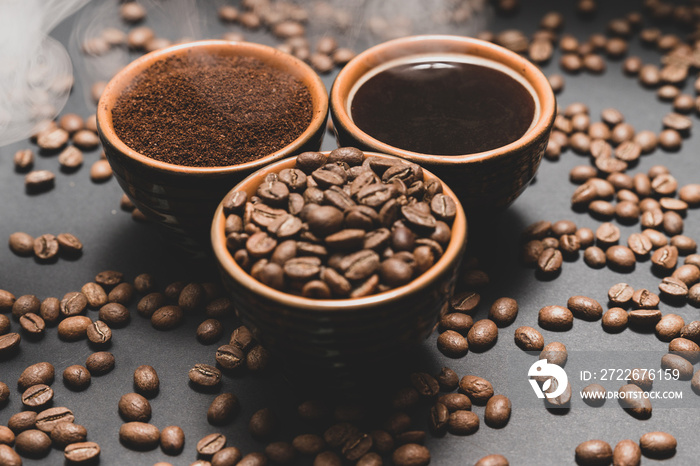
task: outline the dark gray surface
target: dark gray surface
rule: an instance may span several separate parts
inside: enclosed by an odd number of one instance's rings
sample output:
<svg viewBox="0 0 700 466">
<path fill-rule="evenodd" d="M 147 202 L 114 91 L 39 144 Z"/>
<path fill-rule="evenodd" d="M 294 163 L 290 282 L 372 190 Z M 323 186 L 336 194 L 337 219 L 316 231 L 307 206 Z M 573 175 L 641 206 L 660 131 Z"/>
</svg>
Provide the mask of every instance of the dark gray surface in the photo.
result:
<svg viewBox="0 0 700 466">
<path fill-rule="evenodd" d="M 230 426 L 215 429 L 206 422 L 206 409 L 215 395 L 195 392 L 187 385 L 187 371 L 197 362 L 212 363 L 217 344 L 203 347 L 193 336 L 200 317 L 188 316 L 187 324 L 172 332 L 156 332 L 132 307 L 132 322 L 127 328 L 115 330 L 111 350 L 118 364 L 113 372 L 94 379 L 86 392 L 72 392 L 62 385 L 60 373 L 71 364 L 83 364 L 92 350 L 85 341 L 73 343 L 60 342 L 53 327 L 40 342 L 23 341 L 18 356 L 0 364 L 0 378 L 13 388 L 10 404 L 0 410 L 0 425 L 21 408 L 15 381 L 26 365 L 45 360 L 56 365 L 55 406 L 68 406 L 102 449 L 102 464 L 152 464 L 160 460 L 184 465 L 196 460 L 195 443 L 209 432 L 222 432 L 245 453 L 265 448 L 246 433 L 249 415 L 266 405 L 274 407 L 288 419 L 280 439 L 290 440 L 295 433 L 312 431 L 293 416 L 297 400 L 276 370 L 264 376 L 225 377 L 222 391 L 233 391 L 241 400 L 242 412 Z M 82 258 L 45 265 L 13 255 L 6 247 L 0 248 L 0 287 L 18 296 L 32 293 L 43 299 L 78 289 L 103 269 L 121 270 L 130 280 L 143 271 L 155 274 L 161 287 L 176 279 L 202 280 L 202 275 L 162 243 L 151 226 L 135 223 L 117 206 L 121 192 L 115 180 L 97 186 L 89 180 L 89 165 L 99 157 L 99 150 L 87 153 L 85 166 L 75 174 L 60 174 L 55 156 L 37 156 L 36 168 L 57 172 L 56 188 L 47 193 L 31 196 L 24 193 L 23 176 L 13 172 L 12 153 L 29 145 L 28 141 L 0 148 L 0 241 L 5 241 L 14 230 L 32 234 L 73 232 L 86 244 Z M 477 318 L 485 318 L 491 301 L 504 295 L 518 299 L 521 311 L 514 325 L 500 331 L 498 345 L 483 354 L 470 353 L 460 360 L 448 360 L 435 349 L 435 333 L 414 358 L 414 369 L 436 372 L 445 364 L 462 375 L 475 374 L 491 380 L 497 392 L 516 397 L 508 383 L 510 362 L 521 354 L 512 342 L 514 329 L 522 325 L 537 327 L 537 310 L 548 304 L 564 305 L 570 295 L 585 294 L 607 305 L 607 289 L 622 280 L 637 288 L 657 289 L 659 279 L 650 272 L 649 262 L 638 263 L 632 274 L 589 269 L 582 261 L 566 262 L 559 278 L 543 282 L 517 263 L 520 230 L 537 219 L 569 219 L 595 229 L 600 222 L 570 209 L 569 197 L 575 188 L 567 179 L 572 166 L 588 163 L 588 159 L 566 151 L 559 162 L 543 161 L 536 183 L 494 224 L 490 240 L 472 246 L 479 256 L 492 258 L 485 268 L 491 275 L 491 286 L 484 291 Z M 690 401 L 678 408 L 655 410 L 650 420 L 638 421 L 608 401 L 609 409 L 597 410 L 578 404 L 564 414 L 515 405 L 511 420 L 505 429 L 495 430 L 484 425 L 471 437 L 428 438 L 434 465 L 469 465 L 488 453 L 502 453 L 514 464 L 572 464 L 576 445 L 594 437 L 614 444 L 625 438 L 636 440 L 645 432 L 661 430 L 674 434 L 679 442 L 677 455 L 665 464 L 696 464 L 698 412 Z M 161 428 L 171 424 L 183 426 L 188 441 L 179 457 L 168 457 L 158 449 L 146 453 L 130 451 L 119 444 L 117 402 L 122 394 L 132 391 L 132 371 L 140 364 L 153 364 L 161 378 L 161 392 L 152 402 L 152 423 Z M 594 122 L 604 107 L 616 106 L 637 129 L 661 130 L 661 118 L 671 107 L 658 101 L 653 91 L 642 89 L 635 80 L 623 76 L 619 62 L 610 62 L 603 76 L 566 76 L 566 89 L 558 98 L 561 107 L 578 100 L 589 105 Z M 542 14 L 551 9 L 562 9 L 568 20 L 564 31 L 584 40 L 593 32 L 603 32 L 607 20 L 641 8 L 641 2 L 600 2 L 600 12 L 593 22 L 575 19 L 571 2 L 530 2 L 513 18 L 496 18 L 488 27 L 494 31 L 517 27 L 531 34 Z M 599 322 L 576 321 L 572 330 L 564 333 L 542 331 L 546 341 L 563 341 L 571 352 L 588 350 L 663 350 L 667 346 L 652 335 L 627 331 L 614 335 L 604 332 Z M 700 181 L 697 138 L 691 135 L 679 153 L 656 152 L 643 158 L 629 173 L 648 170 L 654 164 L 667 164 L 681 185 Z M 78 70 L 78 84 L 63 112 L 92 113 L 82 91 L 91 82 Z M 689 306 L 677 308 L 662 303 L 661 311 L 678 313 L 688 322 L 697 318 L 698 310 Z M 690 211 L 685 221 L 687 235 L 700 239 L 698 211 Z M 639 53 L 646 62 L 658 63 L 659 53 L 641 49 L 636 38 L 631 41 L 631 53 Z M 54 34 L 66 44 L 75 25 L 68 19 Z M 63 464 L 62 453 L 54 451 L 46 458 L 24 464 Z M 218 36 L 224 28 L 213 19 L 205 36 Z M 415 427 L 424 427 L 425 408 L 415 412 Z M 621 227 L 624 238 L 641 228 L 637 225 Z M 558 71 L 557 54 L 544 72 Z M 270 42 L 262 32 L 248 37 Z M 236 326 L 234 321 L 227 321 L 225 336 Z M 324 149 L 335 147 L 331 137 L 326 137 Z M 601 351 L 601 365 L 611 360 Z M 324 78 L 330 89 L 332 76 Z M 482 417 L 483 407 L 473 409 Z M 690 79 L 686 91 L 693 93 Z M 214 269 L 202 273 L 215 276 Z"/>
</svg>

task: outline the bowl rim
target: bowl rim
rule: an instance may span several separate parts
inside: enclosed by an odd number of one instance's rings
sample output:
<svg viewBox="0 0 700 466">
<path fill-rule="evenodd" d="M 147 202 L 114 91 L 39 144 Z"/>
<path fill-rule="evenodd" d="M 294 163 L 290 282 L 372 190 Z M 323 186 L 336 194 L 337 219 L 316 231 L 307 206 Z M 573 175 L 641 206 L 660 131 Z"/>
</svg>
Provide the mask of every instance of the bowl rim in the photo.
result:
<svg viewBox="0 0 700 466">
<path fill-rule="evenodd" d="M 398 156 L 422 165 L 456 165 L 468 162 L 480 162 L 516 151 L 535 143 L 543 133 L 548 131 L 556 115 L 556 99 L 548 81 L 539 68 L 523 57 L 505 48 L 490 42 L 466 36 L 429 34 L 403 37 L 378 44 L 360 53 L 346 64 L 339 72 L 331 88 L 330 95 L 331 116 L 335 127 L 340 127 L 371 150 Z M 520 74 L 533 88 L 540 103 L 540 114 L 535 123 L 518 139 L 506 145 L 486 151 L 471 154 L 451 155 L 426 154 L 399 148 L 383 142 L 369 135 L 356 126 L 347 111 L 346 106 L 349 93 L 357 81 L 351 77 L 362 70 L 356 77 L 360 78 L 379 65 L 398 58 L 438 53 L 434 50 L 420 50 L 428 46 L 440 45 L 453 47 L 452 51 L 447 49 L 443 53 L 459 53 L 458 47 L 465 53 L 468 49 L 477 50 L 490 54 L 486 57 L 501 64 Z M 494 58 L 504 57 L 508 63 Z"/>
<path fill-rule="evenodd" d="M 327 89 L 321 78 L 309 65 L 293 56 L 269 46 L 245 41 L 230 41 L 213 39 L 197 41 L 176 45 L 151 52 L 140 57 L 131 62 L 112 78 L 106 86 L 98 103 L 96 112 L 98 132 L 102 138 L 110 144 L 119 152 L 128 158 L 156 170 L 184 174 L 229 174 L 237 172 L 254 170 L 274 161 L 288 156 L 300 150 L 317 132 L 325 127 L 329 105 Z M 311 95 L 312 107 L 311 121 L 307 128 L 291 143 L 277 151 L 255 160 L 239 164 L 211 167 L 186 166 L 155 160 L 129 147 L 117 136 L 113 126 L 111 113 L 122 90 L 132 82 L 135 76 L 159 60 L 171 55 L 179 55 L 193 49 L 210 49 L 244 52 L 246 56 L 261 57 L 266 63 L 278 65 L 281 70 L 296 68 L 300 70 L 298 77 L 308 89 Z"/>
<path fill-rule="evenodd" d="M 223 211 L 223 201 L 218 205 L 212 222 L 211 237 L 213 251 L 220 266 L 226 274 L 247 290 L 285 307 L 314 312 L 349 312 L 370 309 L 397 301 L 426 288 L 448 269 L 461 259 L 467 242 L 467 221 L 465 212 L 458 198 L 445 182 L 423 167 L 424 179 L 436 179 L 441 182 L 444 194 L 448 195 L 456 202 L 457 212 L 452 225 L 450 241 L 443 254 L 431 268 L 407 284 L 387 291 L 360 298 L 328 299 L 313 299 L 287 293 L 268 287 L 254 278 L 236 263 L 226 246 L 226 238 L 224 233 L 226 216 Z M 266 166 L 247 177 L 231 189 L 230 193 L 264 178 L 270 172 L 292 167 L 296 156 L 291 156 Z M 403 160 L 399 157 L 364 150 L 365 157 L 374 156 Z M 326 156 L 330 151 L 321 151 Z"/>
</svg>

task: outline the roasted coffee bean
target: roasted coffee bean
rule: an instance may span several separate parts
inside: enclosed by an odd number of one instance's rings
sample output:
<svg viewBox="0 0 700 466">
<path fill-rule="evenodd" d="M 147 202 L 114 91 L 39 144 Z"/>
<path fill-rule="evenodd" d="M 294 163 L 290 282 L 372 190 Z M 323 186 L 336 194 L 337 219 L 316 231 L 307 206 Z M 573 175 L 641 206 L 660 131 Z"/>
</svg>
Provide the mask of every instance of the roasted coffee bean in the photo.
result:
<svg viewBox="0 0 700 466">
<path fill-rule="evenodd" d="M 89 317 L 79 315 L 67 317 L 58 324 L 58 337 L 67 341 L 75 341 L 86 337 L 88 327 L 92 326 L 92 321 Z"/>
<path fill-rule="evenodd" d="M 471 411 L 458 410 L 451 413 L 448 422 L 448 430 L 451 434 L 458 435 L 473 435 L 479 428 L 479 419 L 477 415 Z"/>
<path fill-rule="evenodd" d="M 683 282 L 686 286 L 690 287 L 691 286 L 700 280 L 700 269 L 695 265 L 687 263 L 677 268 L 671 276 Z"/>
<path fill-rule="evenodd" d="M 121 397 L 118 404 L 118 409 L 119 413 L 124 420 L 128 422 L 133 421 L 146 422 L 150 420 L 151 416 L 151 408 L 150 404 L 146 398 L 136 393 L 128 393 Z"/>
<path fill-rule="evenodd" d="M 655 329 L 657 337 L 662 341 L 669 341 L 680 336 L 680 332 L 685 324 L 683 318 L 675 314 L 665 314 L 656 325 Z"/>
<path fill-rule="evenodd" d="M 436 402 L 431 409 L 429 419 L 429 424 L 431 431 L 438 435 L 444 434 L 447 429 L 447 425 L 449 418 L 449 411 L 447 407 L 443 404 L 439 402 Z"/>
<path fill-rule="evenodd" d="M 219 433 L 213 433 L 204 437 L 197 443 L 196 448 L 199 455 L 206 457 L 210 457 L 225 447 L 227 440 L 225 436 Z"/>
<path fill-rule="evenodd" d="M 493 321 L 498 327 L 506 327 L 513 323 L 518 313 L 518 306 L 517 301 L 511 298 L 504 297 L 496 300 L 492 305 L 489 311 L 489 319 Z"/>
<path fill-rule="evenodd" d="M 37 413 L 33 411 L 22 411 L 11 416 L 7 422 L 7 427 L 16 435 L 23 431 L 34 428 L 36 423 Z"/>
<path fill-rule="evenodd" d="M 475 464 L 475 466 L 509 466 L 510 463 L 508 462 L 507 458 L 502 455 L 498 454 L 492 454 L 484 457 L 479 460 Z"/>
<path fill-rule="evenodd" d="M 606 256 L 604 251 L 600 248 L 596 246 L 592 246 L 587 248 L 584 252 L 584 260 L 586 264 L 593 268 L 600 268 L 605 266 L 606 262 Z"/>
<path fill-rule="evenodd" d="M 277 416 L 268 408 L 263 408 L 252 415 L 248 424 L 249 430 L 252 436 L 258 439 L 267 439 L 274 435 L 279 428 L 279 422 Z"/>
<path fill-rule="evenodd" d="M 34 155 L 31 149 L 24 149 L 22 150 L 18 150 L 14 155 L 14 161 L 15 171 L 20 172 L 25 172 L 30 170 L 34 164 Z"/>
<path fill-rule="evenodd" d="M 60 311 L 62 315 L 67 317 L 79 315 L 84 313 L 88 305 L 88 301 L 85 295 L 80 292 L 68 292 L 63 298 L 60 303 Z"/>
<path fill-rule="evenodd" d="M 614 307 L 605 312 L 602 318 L 602 325 L 604 329 L 608 332 L 618 332 L 623 330 L 626 328 L 628 321 L 628 313 L 623 309 L 618 307 Z"/>
<path fill-rule="evenodd" d="M 510 418 L 511 410 L 511 402 L 505 395 L 495 395 L 488 400 L 484 414 L 484 421 L 490 428 L 502 428 L 507 424 Z"/>
<path fill-rule="evenodd" d="M 190 381 L 196 386 L 200 388 L 208 388 L 217 387 L 221 382 L 221 371 L 213 366 L 205 364 L 196 364 L 189 372 Z"/>
<path fill-rule="evenodd" d="M 439 385 L 436 379 L 430 375 L 426 373 L 421 372 L 411 373 L 410 380 L 411 378 L 411 383 L 421 396 L 426 397 L 432 397 L 436 395 L 439 391 Z"/>
<path fill-rule="evenodd" d="M 127 307 L 122 304 L 115 302 L 110 302 L 99 309 L 99 318 L 110 326 L 117 328 L 125 326 L 130 321 L 130 312 Z"/>
<path fill-rule="evenodd" d="M 253 372 L 260 372 L 265 370 L 269 364 L 270 355 L 266 349 L 261 345 L 256 345 L 247 353 L 246 358 L 246 365 L 247 369 Z"/>
<path fill-rule="evenodd" d="M 120 441 L 129 448 L 137 450 L 150 450 L 155 448 L 159 444 L 160 436 L 160 431 L 155 425 L 139 422 L 128 422 L 121 425 L 119 432 Z"/>
<path fill-rule="evenodd" d="M 92 354 L 86 359 L 86 363 L 85 365 L 91 375 L 103 375 L 111 371 L 115 365 L 115 359 L 112 353 L 104 351 L 96 352 Z"/>
<path fill-rule="evenodd" d="M 662 316 L 661 311 L 657 309 L 636 309 L 628 312 L 628 320 L 631 325 L 636 326 L 642 328 L 648 328 L 656 325 Z"/>
<path fill-rule="evenodd" d="M 145 295 L 154 291 L 156 283 L 155 282 L 155 278 L 151 274 L 145 273 L 137 276 L 134 280 L 133 284 L 134 288 L 137 292 Z"/>
<path fill-rule="evenodd" d="M 619 403 L 629 414 L 638 419 L 648 419 L 652 413 L 652 405 L 648 398 L 641 396 L 643 390 L 639 386 L 632 384 L 623 385 L 618 391 L 619 395 Z"/>
<path fill-rule="evenodd" d="M 0 462 L 7 466 L 22 466 L 22 460 L 20 456 L 8 445 L 0 444 Z"/>
<path fill-rule="evenodd" d="M 523 326 L 515 330 L 514 338 L 516 345 L 525 351 L 541 351 L 544 346 L 544 339 L 539 331 L 531 327 Z"/>
<path fill-rule="evenodd" d="M 53 398 L 53 390 L 48 385 L 38 384 L 30 387 L 25 390 L 21 398 L 22 402 L 26 407 L 35 408 L 43 406 L 50 402 Z"/>
<path fill-rule="evenodd" d="M 6 334 L 10 331 L 11 327 L 11 324 L 10 320 L 7 316 L 0 314 L 0 335 L 2 335 Z"/>
<path fill-rule="evenodd" d="M 41 458 L 45 456 L 49 453 L 51 446 L 51 440 L 46 433 L 36 429 L 30 429 L 22 432 L 17 435 L 15 441 L 15 450 L 23 456 L 33 458 Z"/>
<path fill-rule="evenodd" d="M 662 293 L 668 297 L 676 299 L 686 297 L 688 293 L 688 288 L 686 284 L 680 280 L 676 278 L 672 277 L 664 277 L 662 281 L 659 285 L 659 289 Z"/>
<path fill-rule="evenodd" d="M 162 307 L 166 304 L 166 297 L 162 293 L 154 292 L 148 294 L 142 298 L 139 302 L 137 306 L 137 310 L 140 315 L 147 318 L 151 318 L 151 317 L 156 310 Z M 106 301 L 106 294 L 105 299 Z"/>
<path fill-rule="evenodd" d="M 597 465 L 610 464 L 613 457 L 613 452 L 611 447 L 607 442 L 600 440 L 589 440 L 580 444 L 576 447 L 575 454 L 576 463 L 580 465 Z"/>
<path fill-rule="evenodd" d="M 653 266 L 661 270 L 669 272 L 674 269 L 677 263 L 678 257 L 678 249 L 674 246 L 663 246 L 654 252 L 651 259 Z"/>
<path fill-rule="evenodd" d="M 325 442 L 320 436 L 313 434 L 303 434 L 295 437 L 292 442 L 294 449 L 302 455 L 311 456 L 319 454 L 325 447 Z"/>
<path fill-rule="evenodd" d="M 182 429 L 178 426 L 168 426 L 163 428 L 160 434 L 160 445 L 163 452 L 169 455 L 178 455 L 183 450 L 185 441 L 185 435 Z"/>
<path fill-rule="evenodd" d="M 651 458 L 667 458 L 673 456 L 675 453 L 677 445 L 677 441 L 673 436 L 665 432 L 650 432 L 643 435 L 640 439 L 639 444 L 644 455 Z"/>
<path fill-rule="evenodd" d="M 392 455 L 392 462 L 397 466 L 424 466 L 430 463 L 431 456 L 429 450 L 425 447 L 421 445 L 409 443 L 397 448 Z"/>
<path fill-rule="evenodd" d="M 458 358 L 467 354 L 469 346 L 468 344 L 468 340 L 458 332 L 451 330 L 447 330 L 440 334 L 437 340 L 437 346 L 441 353 L 449 357 Z"/>
<path fill-rule="evenodd" d="M 265 454 L 272 462 L 279 464 L 289 464 L 293 462 L 296 457 L 297 453 L 293 446 L 289 443 L 280 441 L 268 444 L 265 448 Z"/>
<path fill-rule="evenodd" d="M 633 233 L 628 239 L 628 245 L 630 250 L 632 250 L 635 255 L 642 257 L 647 255 L 652 249 L 653 245 L 650 239 L 646 236 L 642 234 L 638 233 Z"/>
<path fill-rule="evenodd" d="M 568 299 L 567 305 L 568 309 L 572 312 L 575 317 L 592 321 L 600 319 L 602 317 L 603 311 L 602 306 L 594 299 L 583 296 L 574 296 Z"/>
<path fill-rule="evenodd" d="M 646 289 L 640 289 L 635 291 L 633 295 L 632 300 L 637 307 L 644 309 L 654 309 L 658 307 L 660 300 L 658 296 L 654 293 Z"/>
<path fill-rule="evenodd" d="M 112 336 L 112 332 L 108 325 L 104 321 L 98 320 L 91 324 L 87 329 L 86 333 L 88 340 L 92 343 L 96 345 L 103 345 L 110 342 Z"/>
<path fill-rule="evenodd" d="M 123 279 L 123 275 L 121 272 L 109 270 L 105 270 L 97 274 L 95 278 L 95 282 L 105 288 L 110 289 L 120 283 Z"/>
<path fill-rule="evenodd" d="M 16 254 L 20 256 L 29 256 L 34 254 L 34 243 L 35 239 L 30 235 L 26 233 L 22 232 L 15 232 L 10 235 L 9 240 L 9 246 L 11 251 Z"/>
<path fill-rule="evenodd" d="M 151 323 L 154 328 L 158 330 L 170 330 L 180 325 L 184 319 L 184 314 L 182 310 L 179 306 L 167 305 L 156 310 L 151 317 Z"/>
<path fill-rule="evenodd" d="M 13 317 L 18 320 L 21 316 L 30 313 L 36 314 L 40 312 L 41 303 L 37 297 L 33 295 L 23 295 L 13 301 L 11 308 Z"/>
<path fill-rule="evenodd" d="M 72 365 L 65 369 L 63 373 L 63 378 L 64 384 L 73 390 L 78 391 L 86 389 L 91 384 L 91 375 L 87 368 L 80 365 Z"/>
<path fill-rule="evenodd" d="M 632 297 L 634 293 L 634 289 L 629 285 L 625 283 L 618 283 L 610 288 L 608 292 L 608 296 L 610 301 L 616 304 L 622 305 L 626 304 L 631 301 Z"/>
<path fill-rule="evenodd" d="M 103 288 L 98 284 L 93 282 L 89 282 L 84 285 L 81 289 L 81 293 L 85 296 L 88 305 L 92 308 L 97 309 L 106 304 L 107 304 L 108 300 L 107 295 Z"/>
<path fill-rule="evenodd" d="M 64 456 L 67 461 L 71 463 L 87 463 L 95 461 L 99 457 L 101 450 L 98 444 L 94 442 L 78 442 L 67 445 L 64 451 Z"/>
<path fill-rule="evenodd" d="M 36 428 L 46 433 L 50 434 L 54 427 L 62 422 L 73 422 L 75 418 L 72 411 L 64 407 L 56 407 L 54 408 L 50 408 L 37 414 L 35 422 Z"/>
<path fill-rule="evenodd" d="M 554 305 L 552 306 L 546 306 L 540 309 L 538 316 L 538 322 L 541 327 L 548 330 L 557 331 L 565 331 L 570 329 L 573 324 L 573 313 L 568 308 Z"/>
<path fill-rule="evenodd" d="M 20 335 L 17 333 L 8 333 L 4 335 L 0 335 L 0 357 L 6 357 L 13 354 L 17 349 L 20 343 L 21 339 Z"/>
<path fill-rule="evenodd" d="M 498 337 L 498 329 L 495 323 L 488 319 L 483 319 L 474 323 L 467 336 L 469 348 L 475 351 L 485 351 L 494 345 Z"/>
<path fill-rule="evenodd" d="M 135 390 L 142 395 L 147 397 L 151 397 L 158 393 L 159 389 L 159 378 L 155 369 L 149 365 L 141 365 L 135 369 L 133 378 Z"/>
<path fill-rule="evenodd" d="M 23 331 L 28 335 L 35 337 L 43 335 L 45 328 L 45 323 L 43 319 L 39 316 L 33 313 L 28 313 L 21 316 L 19 320 L 20 325 Z M 0 332 L 1 334 L 6 332 Z M 9 319 L 8 322 L 9 325 Z"/>
<path fill-rule="evenodd" d="M 115 303 L 123 305 L 128 305 L 132 301 L 134 293 L 134 287 L 130 283 L 124 282 L 115 286 L 108 294 L 108 303 Z"/>
<path fill-rule="evenodd" d="M 636 261 L 635 254 L 630 248 L 619 245 L 613 245 L 606 250 L 606 262 L 612 269 L 627 270 L 634 268 Z"/>
<path fill-rule="evenodd" d="M 44 234 L 35 239 L 34 244 L 34 254 L 39 260 L 48 261 L 55 259 L 59 251 L 59 244 L 55 236 L 51 234 Z"/>
<path fill-rule="evenodd" d="M 696 241 L 689 237 L 684 235 L 676 235 L 671 238 L 670 244 L 675 247 L 676 247 L 680 255 L 686 255 L 690 254 L 695 253 L 697 249 L 697 245 Z"/>
<path fill-rule="evenodd" d="M 700 347 L 694 342 L 690 340 L 683 338 L 675 338 L 669 343 L 668 352 L 676 353 L 688 360 L 692 363 L 696 363 L 700 358 Z"/>
<path fill-rule="evenodd" d="M 549 274 L 553 274 L 559 272 L 561 268 L 563 260 L 563 257 L 560 251 L 556 249 L 550 247 L 545 249 L 538 258 L 537 265 L 538 270 L 543 273 Z"/>
<path fill-rule="evenodd" d="M 233 393 L 224 393 L 215 398 L 210 405 L 207 414 L 207 419 L 210 424 L 215 425 L 225 425 L 232 421 L 235 416 L 240 412 L 240 404 L 238 399 Z"/>
<path fill-rule="evenodd" d="M 64 448 L 71 444 L 85 442 L 87 438 L 87 429 L 81 425 L 70 422 L 63 422 L 56 425 L 51 432 L 50 436 L 53 443 L 60 448 Z"/>
<path fill-rule="evenodd" d="M 53 365 L 47 362 L 40 362 L 27 367 L 21 374 L 18 380 L 18 387 L 23 391 L 35 385 L 50 385 L 54 382 L 55 372 Z"/>
<path fill-rule="evenodd" d="M 483 405 L 493 396 L 494 392 L 491 383 L 480 377 L 469 375 L 465 375 L 460 381 L 459 387 L 461 391 L 467 395 L 474 404 Z"/>
<path fill-rule="evenodd" d="M 196 332 L 196 336 L 199 341 L 204 344 L 210 344 L 215 342 L 220 339 L 223 334 L 223 327 L 220 321 L 213 319 L 207 319 L 201 323 L 198 327 Z"/>
<path fill-rule="evenodd" d="M 568 358 L 568 353 L 566 347 L 563 343 L 557 342 L 553 342 L 546 345 L 542 350 L 539 355 L 539 359 L 546 359 L 549 363 L 553 363 L 562 366 L 565 364 Z"/>
<path fill-rule="evenodd" d="M 691 380 L 693 373 L 693 365 L 686 359 L 678 355 L 672 354 L 666 354 L 661 359 L 661 368 L 667 370 L 674 371 L 674 373 L 678 375 L 678 380 Z"/>
<path fill-rule="evenodd" d="M 626 466 L 639 465 L 641 461 L 641 449 L 637 443 L 629 439 L 625 439 L 617 443 L 614 449 L 612 460 L 614 465 Z"/>
</svg>

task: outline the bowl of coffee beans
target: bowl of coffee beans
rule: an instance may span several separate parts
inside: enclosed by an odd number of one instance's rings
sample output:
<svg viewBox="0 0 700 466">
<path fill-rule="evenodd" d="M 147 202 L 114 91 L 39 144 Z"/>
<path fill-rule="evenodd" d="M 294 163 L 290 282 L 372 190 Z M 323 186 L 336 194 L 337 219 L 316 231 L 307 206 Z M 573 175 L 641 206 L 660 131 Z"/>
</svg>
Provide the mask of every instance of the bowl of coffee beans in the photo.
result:
<svg viewBox="0 0 700 466">
<path fill-rule="evenodd" d="M 467 240 L 466 216 L 457 197 L 445 183 L 416 164 L 391 156 L 365 152 L 346 146 L 327 153 L 307 152 L 264 167 L 234 187 L 218 206 L 212 225 L 212 244 L 223 278 L 241 318 L 266 346 L 298 378 L 304 373 L 336 386 L 362 382 L 358 374 L 416 347 L 431 333 L 439 316 L 446 311 Z"/>
<path fill-rule="evenodd" d="M 365 51 L 349 62 L 339 73 L 332 87 L 330 97 L 331 115 L 339 144 L 399 156 L 430 170 L 448 184 L 459 197 L 468 213 L 492 212 L 507 207 L 521 194 L 534 177 L 544 152 L 556 113 L 556 101 L 551 87 L 542 72 L 525 58 L 504 48 L 488 42 L 461 36 L 429 35 L 405 37 L 380 44 Z"/>
<path fill-rule="evenodd" d="M 129 64 L 109 82 L 98 104 L 97 116 L 99 132 L 107 158 L 121 187 L 141 212 L 160 226 L 166 239 L 186 250 L 196 253 L 209 248 L 209 229 L 215 208 L 230 187 L 266 164 L 299 153 L 320 148 L 328 110 L 327 91 L 319 76 L 305 63 L 274 48 L 253 43 L 209 40 L 179 45 L 147 54 Z"/>
</svg>

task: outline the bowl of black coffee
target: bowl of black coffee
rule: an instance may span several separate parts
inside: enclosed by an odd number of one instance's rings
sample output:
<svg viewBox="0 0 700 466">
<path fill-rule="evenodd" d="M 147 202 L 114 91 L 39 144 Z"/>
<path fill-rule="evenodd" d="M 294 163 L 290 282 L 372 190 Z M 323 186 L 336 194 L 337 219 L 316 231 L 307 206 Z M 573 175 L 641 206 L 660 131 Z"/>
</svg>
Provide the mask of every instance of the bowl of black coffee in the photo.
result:
<svg viewBox="0 0 700 466">
<path fill-rule="evenodd" d="M 107 158 L 121 187 L 143 214 L 160 226 L 163 236 L 182 249 L 197 254 L 208 249 L 211 218 L 218 203 L 230 187 L 264 165 L 291 155 L 320 148 L 328 109 L 327 90 L 317 74 L 306 63 L 271 47 L 252 43 L 209 40 L 175 46 L 147 54 L 128 65 L 110 81 L 99 102 L 97 114 L 99 132 Z"/>
<path fill-rule="evenodd" d="M 534 177 L 542 157 L 556 112 L 556 100 L 546 77 L 528 60 L 495 44 L 467 37 L 432 35 L 407 37 L 380 44 L 360 54 L 340 71 L 331 90 L 331 114 L 339 143 L 398 156 L 431 170 L 454 190 L 469 213 L 491 212 L 506 208 L 520 195 Z"/>
</svg>

